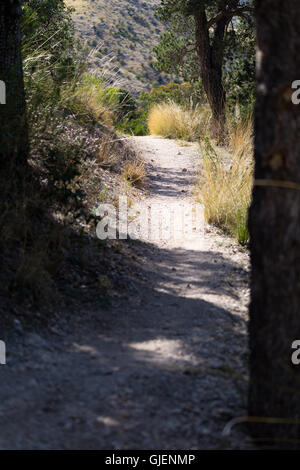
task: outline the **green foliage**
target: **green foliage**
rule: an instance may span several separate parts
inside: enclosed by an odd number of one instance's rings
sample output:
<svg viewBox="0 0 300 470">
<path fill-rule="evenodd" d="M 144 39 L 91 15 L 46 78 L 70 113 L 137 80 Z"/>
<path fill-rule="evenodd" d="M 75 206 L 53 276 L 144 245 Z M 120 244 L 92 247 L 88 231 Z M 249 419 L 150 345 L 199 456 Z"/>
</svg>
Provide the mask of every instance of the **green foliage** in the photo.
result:
<svg viewBox="0 0 300 470">
<path fill-rule="evenodd" d="M 116 124 L 126 119 L 129 120 L 135 117 L 138 105 L 132 93 L 127 90 L 114 88 L 114 92 L 116 97 L 117 108 L 116 119 Z M 108 93 L 111 89 L 108 89 Z"/>
<path fill-rule="evenodd" d="M 197 103 L 203 99 L 203 91 L 200 83 L 193 83 L 187 82 L 179 84 L 172 81 L 168 84 L 157 87 L 152 88 L 149 93 L 143 92 L 140 95 L 139 99 L 145 105 L 148 111 L 153 105 L 168 101 L 172 101 L 179 105 L 185 106 L 189 106 Z"/>
<path fill-rule="evenodd" d="M 142 91 L 138 98 L 139 107 L 131 94 L 126 91 L 126 100 L 123 101 L 124 111 L 118 124 L 117 125 L 118 129 L 128 134 L 138 135 L 140 136 L 148 134 L 148 127 L 147 122 L 150 109 L 155 105 L 170 101 L 187 108 L 195 106 L 198 102 L 203 100 L 203 91 L 199 82 L 194 84 L 188 83 L 178 84 L 180 83 L 170 82 L 169 84 L 156 87 L 153 87 L 150 92 Z"/>
<path fill-rule="evenodd" d="M 243 6 L 252 4 L 252 0 L 247 0 L 246 2 L 225 0 L 221 2 L 217 0 L 162 0 L 161 5 L 156 11 L 156 15 L 159 19 L 167 24 L 168 31 L 161 35 L 159 44 L 153 49 L 156 57 L 154 65 L 158 70 L 168 73 L 175 73 L 184 80 L 192 83 L 201 81 L 201 73 L 195 46 L 195 23 L 193 15 L 199 12 L 199 8 L 205 8 L 207 18 L 211 18 L 221 10 L 229 9 L 233 6 Z M 224 45 L 223 83 L 226 91 L 230 110 L 234 109 L 235 103 L 239 103 L 243 110 L 251 108 L 254 102 L 255 74 L 254 31 L 253 27 L 245 18 L 235 17 L 227 27 Z M 212 44 L 213 31 L 210 35 Z"/>
<path fill-rule="evenodd" d="M 38 0 L 25 1 L 23 8 L 22 31 L 22 38 L 23 44 L 22 51 L 24 64 L 34 74 L 40 66 L 45 67 L 45 61 L 51 70 L 51 77 L 54 82 L 58 83 L 73 76 L 76 65 L 75 56 L 75 43 L 72 19 L 71 18 L 71 9 L 66 7 L 63 0 L 45 0 L 42 2 Z"/>
<path fill-rule="evenodd" d="M 44 108 L 49 110 L 57 105 L 61 98 L 61 93 L 68 83 L 75 83 L 82 74 L 85 66 L 85 57 L 86 52 L 75 39 L 71 14 L 71 9 L 67 8 L 63 0 L 46 0 L 42 2 L 35 0 L 24 2 L 22 25 L 22 49 L 24 76 L 27 99 L 29 108 L 34 109 Z"/>
<path fill-rule="evenodd" d="M 241 20 L 235 27 L 235 29 L 228 31 L 225 52 L 224 85 L 226 90 L 227 102 L 230 111 L 233 112 L 237 102 L 240 107 L 245 118 L 253 109 L 255 98 L 255 40 L 253 28 L 245 21 Z"/>
<path fill-rule="evenodd" d="M 236 215 L 235 227 L 234 224 L 231 228 L 232 232 L 235 236 L 237 240 L 241 245 L 245 245 L 249 242 L 250 236 L 248 224 L 248 206 L 246 206 L 246 210 L 241 209 L 237 210 Z"/>
<path fill-rule="evenodd" d="M 155 54 L 154 67 L 161 72 L 165 72 L 171 74 L 175 74 L 180 77 L 185 81 L 199 81 L 199 72 L 198 61 L 196 51 L 194 44 L 195 40 L 195 27 L 193 18 L 185 17 L 178 13 L 172 15 L 168 23 L 168 30 L 162 34 L 158 45 L 153 48 Z"/>
<path fill-rule="evenodd" d="M 148 134 L 147 119 L 147 118 L 146 114 L 144 110 L 139 110 L 138 114 L 137 112 L 137 117 L 123 121 L 118 127 L 119 130 L 129 135 L 144 136 Z"/>
<path fill-rule="evenodd" d="M 102 78 L 87 74 L 84 74 L 79 85 L 77 85 L 78 92 L 74 94 L 82 97 L 85 102 L 84 105 L 94 109 L 94 120 L 101 120 L 101 110 L 111 114 L 111 122 L 104 122 L 104 124 L 110 124 L 120 129 L 124 123 L 129 121 L 137 117 L 136 111 L 138 107 L 135 97 L 127 90 L 118 88 L 115 86 L 108 86 L 107 82 Z"/>
<path fill-rule="evenodd" d="M 222 9 L 228 9 L 235 5 L 236 6 L 240 6 L 246 3 L 246 1 L 222 0 L 161 0 L 161 6 L 157 10 L 156 16 L 163 21 L 169 21 L 173 15 L 180 14 L 185 17 L 191 16 L 198 13 L 201 8 L 205 9 L 208 15 L 212 15 L 217 13 Z"/>
<path fill-rule="evenodd" d="M 67 186 L 77 177 L 81 153 L 80 145 L 68 133 L 67 124 L 63 121 L 70 111 L 71 105 L 66 115 L 64 113 L 70 100 L 66 99 L 66 91 L 74 90 L 77 86 L 85 66 L 85 62 L 80 48 L 75 40 L 71 15 L 71 9 L 67 8 L 63 0 L 46 0 L 42 2 L 35 0 L 23 2 L 22 33 L 22 48 L 24 77 L 27 101 L 27 111 L 29 134 L 31 149 L 31 157 L 35 159 L 48 182 L 49 186 L 54 187 L 58 193 L 66 197 L 71 194 Z M 75 190 L 74 195 L 76 200 L 78 195 Z"/>
</svg>

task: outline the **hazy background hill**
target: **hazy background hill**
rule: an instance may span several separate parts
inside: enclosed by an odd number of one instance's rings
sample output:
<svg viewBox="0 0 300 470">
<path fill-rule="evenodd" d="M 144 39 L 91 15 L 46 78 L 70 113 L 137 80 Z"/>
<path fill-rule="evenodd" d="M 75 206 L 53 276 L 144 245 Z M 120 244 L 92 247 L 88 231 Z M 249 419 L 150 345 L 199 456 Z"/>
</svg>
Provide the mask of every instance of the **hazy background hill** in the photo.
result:
<svg viewBox="0 0 300 470">
<path fill-rule="evenodd" d="M 122 82 L 122 86 L 135 93 L 143 89 L 148 89 L 152 86 L 161 84 L 168 81 L 165 75 L 158 72 L 152 66 L 153 55 L 152 48 L 158 42 L 160 34 L 164 30 L 164 26 L 154 17 L 155 8 L 160 5 L 160 0 L 147 0 L 147 2 L 139 0 L 66 0 L 66 5 L 76 8 L 73 17 L 77 33 L 87 41 L 90 46 L 99 47 L 99 51 L 95 56 L 95 65 L 100 67 L 103 55 L 109 54 L 112 59 L 111 65 L 116 67 L 119 71 Z"/>
</svg>

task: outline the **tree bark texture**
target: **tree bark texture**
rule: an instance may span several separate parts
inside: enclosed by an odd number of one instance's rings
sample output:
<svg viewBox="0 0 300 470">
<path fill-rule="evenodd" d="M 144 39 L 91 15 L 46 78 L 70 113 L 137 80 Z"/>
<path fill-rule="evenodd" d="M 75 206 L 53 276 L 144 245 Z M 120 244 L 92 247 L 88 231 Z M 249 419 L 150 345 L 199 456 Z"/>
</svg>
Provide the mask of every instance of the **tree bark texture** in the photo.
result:
<svg viewBox="0 0 300 470">
<path fill-rule="evenodd" d="M 291 360 L 292 352 L 291 346 L 294 340 L 300 339 L 300 105 L 292 104 L 292 82 L 300 79 L 300 0 L 275 1 L 271 0 L 256 0 L 257 44 L 257 100 L 255 122 L 255 183 L 250 214 L 251 254 L 252 270 L 250 316 L 250 366 L 249 415 L 263 420 L 251 425 L 253 436 L 262 439 L 271 440 L 278 447 L 300 446 L 300 365 L 293 365 Z M 274 418 L 278 421 L 272 424 L 269 418 Z"/>
<path fill-rule="evenodd" d="M 196 48 L 200 66 L 200 73 L 204 89 L 212 112 L 213 122 L 213 129 L 218 134 L 223 134 L 225 126 L 225 103 L 226 99 L 225 92 L 222 81 L 222 72 L 224 53 L 224 38 L 227 21 L 227 18 L 223 18 L 218 21 L 215 27 L 214 35 L 211 41 L 207 24 L 207 19 L 204 7 L 203 8 L 194 16 L 195 20 Z"/>
<path fill-rule="evenodd" d="M 28 150 L 28 141 L 26 119 L 26 112 L 21 52 L 21 36 L 20 23 L 22 11 L 19 0 L 7 0 L 0 3 L 0 80 L 5 83 L 6 91 L 6 104 L 0 104 L 0 165 L 1 171 L 17 172 L 20 176 L 22 166 L 26 161 Z"/>
</svg>

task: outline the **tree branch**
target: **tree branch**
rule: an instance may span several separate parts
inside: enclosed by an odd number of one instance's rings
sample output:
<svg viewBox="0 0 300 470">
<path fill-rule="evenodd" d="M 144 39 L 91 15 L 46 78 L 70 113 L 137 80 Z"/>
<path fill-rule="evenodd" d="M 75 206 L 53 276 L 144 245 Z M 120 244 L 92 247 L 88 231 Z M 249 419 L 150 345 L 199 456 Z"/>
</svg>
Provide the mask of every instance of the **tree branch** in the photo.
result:
<svg viewBox="0 0 300 470">
<path fill-rule="evenodd" d="M 220 11 L 220 12 L 209 20 L 207 22 L 207 27 L 208 29 L 218 22 L 222 19 L 227 17 L 229 22 L 234 16 L 241 16 L 247 19 L 245 13 L 249 12 L 253 13 L 253 9 L 249 7 L 241 7 L 234 10 L 227 11 L 227 10 Z"/>
</svg>

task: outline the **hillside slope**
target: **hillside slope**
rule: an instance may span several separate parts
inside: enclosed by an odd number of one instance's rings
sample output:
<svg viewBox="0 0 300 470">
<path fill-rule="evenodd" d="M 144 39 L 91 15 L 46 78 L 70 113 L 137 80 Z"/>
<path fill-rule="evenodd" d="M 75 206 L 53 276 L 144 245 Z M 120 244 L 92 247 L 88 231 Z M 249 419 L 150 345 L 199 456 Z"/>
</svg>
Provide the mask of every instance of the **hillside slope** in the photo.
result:
<svg viewBox="0 0 300 470">
<path fill-rule="evenodd" d="M 121 81 L 121 85 L 135 93 L 166 81 L 166 76 L 157 72 L 152 66 L 153 54 L 152 49 L 165 27 L 154 17 L 155 8 L 160 5 L 160 0 L 150 0 L 146 1 L 136 0 L 64 0 L 68 6 L 75 8 L 73 15 L 76 30 L 81 37 L 87 41 L 89 45 L 99 49 L 95 59 L 95 67 L 101 67 L 101 58 L 109 54 L 112 58 L 111 64 L 118 70 Z"/>
</svg>

